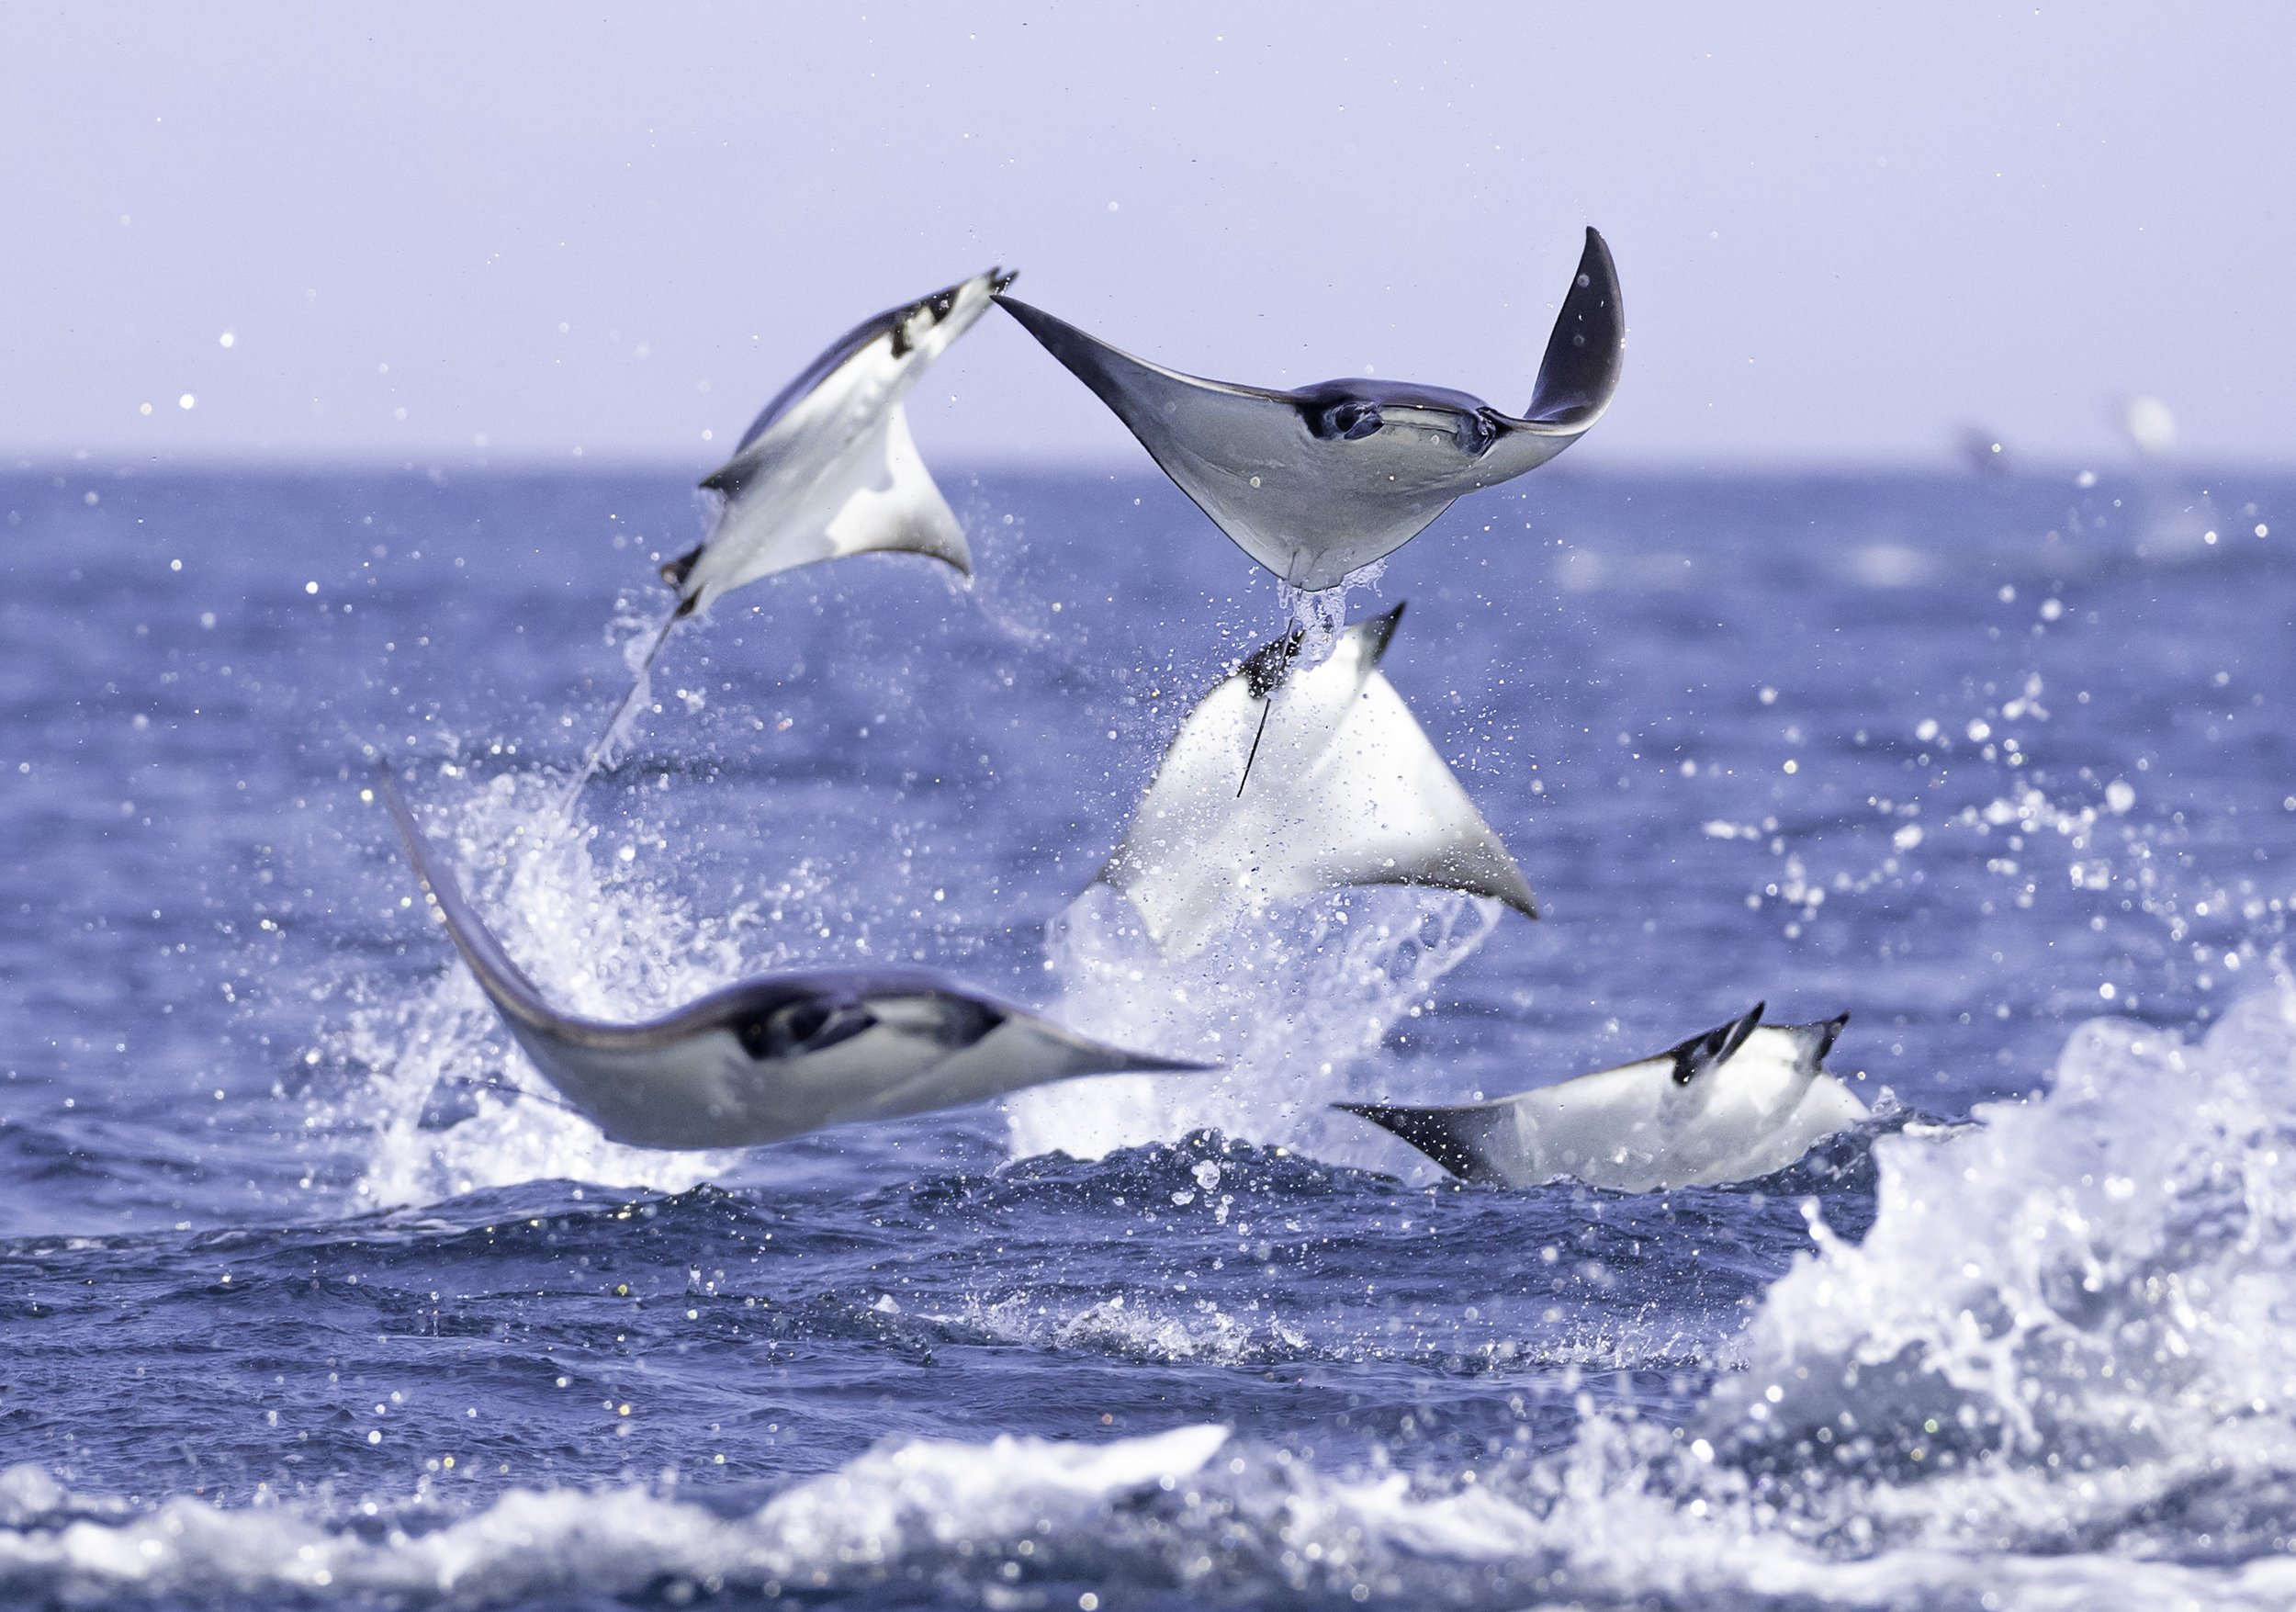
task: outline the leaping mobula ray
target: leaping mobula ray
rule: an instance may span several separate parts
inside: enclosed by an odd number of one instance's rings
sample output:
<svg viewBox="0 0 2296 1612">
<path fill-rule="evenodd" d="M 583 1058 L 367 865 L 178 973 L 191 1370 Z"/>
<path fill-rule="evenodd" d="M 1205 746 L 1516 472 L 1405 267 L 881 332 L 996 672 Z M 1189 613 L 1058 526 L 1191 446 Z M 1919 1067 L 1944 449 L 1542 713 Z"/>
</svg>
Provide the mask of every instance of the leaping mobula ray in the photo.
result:
<svg viewBox="0 0 2296 1612">
<path fill-rule="evenodd" d="M 1323 661 L 1303 665 L 1303 631 L 1298 627 L 1249 656 L 1189 712 L 1169 746 L 1120 842 L 1097 877 L 1130 897 L 1159 949 L 1176 959 L 1195 953 L 1243 912 L 1272 901 L 1347 885 L 1411 885 L 1441 886 L 1495 898 L 1536 919 L 1534 892 L 1379 666 L 1403 612 L 1399 606 L 1345 627 Z"/>
<path fill-rule="evenodd" d="M 1481 1103 L 1427 1107 L 1346 1103 L 1334 1105 L 1388 1129 L 1458 1178 L 1477 1183 L 1521 1188 L 1565 1178 L 1626 1192 L 1750 1180 L 1792 1165 L 1817 1142 L 1869 1116 L 1866 1105 L 1821 1065 L 1850 1016 L 1803 1025 L 1764 1026 L 1759 1003 L 1745 1016 L 1649 1058 Z"/>
<path fill-rule="evenodd" d="M 1283 391 L 1194 378 L 1131 356 L 1050 314 L 1006 295 L 995 299 L 1116 413 L 1170 478 L 1248 555 L 1297 589 L 1321 591 L 1398 548 L 1465 493 L 1507 481 L 1549 461 L 1595 423 L 1615 391 L 1623 362 L 1624 321 L 1615 266 L 1604 241 L 1590 227 L 1572 284 L 1551 333 L 1528 408 L 1517 418 L 1458 390 L 1365 378 L 1343 378 Z"/>
<path fill-rule="evenodd" d="M 614 1142 L 652 1148 L 708 1149 L 762 1144 L 838 1124 L 903 1117 L 968 1104 L 1042 1083 L 1089 1074 L 1192 1071 L 1210 1066 L 1105 1046 L 933 971 L 918 968 L 825 968 L 760 975 L 714 992 L 650 1021 L 622 1024 L 576 1017 L 554 1009 L 466 901 L 455 879 L 417 826 L 387 763 L 377 762 L 377 783 L 416 874 L 433 896 L 456 948 L 521 1049 L 566 1101 Z"/>
<path fill-rule="evenodd" d="M 659 569 L 679 600 L 644 655 L 636 678 L 576 775 L 576 789 L 597 765 L 676 624 L 733 590 L 778 572 L 863 552 L 906 552 L 940 560 L 969 578 L 972 562 L 964 534 L 918 455 L 902 403 L 928 366 L 980 318 L 1017 274 L 992 269 L 927 297 L 877 314 L 831 344 L 765 406 L 726 462 L 699 483 L 721 501 L 715 523 L 706 540 Z"/>
</svg>

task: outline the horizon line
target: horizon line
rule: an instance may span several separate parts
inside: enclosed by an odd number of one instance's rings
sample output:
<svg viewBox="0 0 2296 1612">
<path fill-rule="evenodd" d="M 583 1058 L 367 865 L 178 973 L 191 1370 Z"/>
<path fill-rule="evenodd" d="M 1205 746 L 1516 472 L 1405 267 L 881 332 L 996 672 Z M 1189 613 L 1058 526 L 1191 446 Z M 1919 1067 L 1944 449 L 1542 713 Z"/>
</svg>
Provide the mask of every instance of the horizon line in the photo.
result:
<svg viewBox="0 0 2296 1612">
<path fill-rule="evenodd" d="M 289 454 L 264 450 L 135 456 L 75 450 L 0 452 L 0 475 L 102 474 L 121 477 L 146 470 L 176 474 L 436 475 L 449 473 L 597 476 L 673 474 L 700 480 L 715 465 L 659 454 L 570 451 L 564 455 L 523 452 L 407 456 Z M 1702 460 L 1664 457 L 1604 457 L 1583 464 L 1558 462 L 1543 470 L 1541 480 L 1595 480 L 1638 476 L 1736 478 L 1948 475 L 1981 483 L 2029 481 L 2054 477 L 2266 475 L 2296 473 L 2296 456 L 2146 459 L 2123 452 L 2105 459 L 2039 455 L 1978 469 L 1948 455 L 1803 457 L 1748 455 Z M 940 477 L 1167 479 L 1153 463 L 1059 458 L 951 458 L 936 472 Z"/>
</svg>

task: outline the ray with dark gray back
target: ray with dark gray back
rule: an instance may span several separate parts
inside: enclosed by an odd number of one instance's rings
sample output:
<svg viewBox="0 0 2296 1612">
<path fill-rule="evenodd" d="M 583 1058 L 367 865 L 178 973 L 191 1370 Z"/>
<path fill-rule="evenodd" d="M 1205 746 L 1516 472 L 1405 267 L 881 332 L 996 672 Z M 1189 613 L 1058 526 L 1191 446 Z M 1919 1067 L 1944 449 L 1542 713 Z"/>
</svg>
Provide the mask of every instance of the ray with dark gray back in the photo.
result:
<svg viewBox="0 0 2296 1612">
<path fill-rule="evenodd" d="M 633 1024 L 588 1020 L 555 1010 L 467 902 L 456 882 L 416 823 L 387 763 L 377 763 L 377 783 L 414 872 L 432 896 L 455 946 L 519 1047 L 564 1100 L 614 1142 L 651 1148 L 707 1149 L 762 1144 L 836 1125 L 900 1118 L 973 1103 L 1036 1085 L 1082 1075 L 1196 1071 L 1208 1065 L 1108 1047 L 933 971 L 918 968 L 829 968 L 764 975 L 708 994 L 662 1017 Z"/>
<path fill-rule="evenodd" d="M 1590 227 L 1577 270 L 1550 335 L 1528 408 L 1514 417 L 1459 390 L 1364 378 L 1344 378 L 1284 391 L 1199 378 L 1130 355 L 1052 315 L 1001 293 L 995 299 L 1119 416 L 1171 479 L 1247 554 L 1297 589 L 1322 591 L 1401 547 L 1460 496 L 1523 475 L 1554 457 L 1595 423 L 1615 390 L 1622 365 L 1625 327 L 1615 265 L 1602 236 Z"/>
<path fill-rule="evenodd" d="M 880 313 L 836 341 L 766 405 L 726 462 L 700 483 L 720 502 L 715 524 L 703 543 L 661 567 L 661 579 L 678 593 L 677 604 L 646 650 L 633 685 L 586 756 L 572 785 L 576 790 L 605 757 L 645 684 L 647 671 L 678 624 L 735 588 L 799 567 L 867 552 L 916 554 L 942 562 L 969 578 L 972 561 L 962 526 L 928 472 L 910 433 L 902 401 L 931 364 L 976 321 L 1016 275 L 993 269 L 917 300 Z"/>
</svg>

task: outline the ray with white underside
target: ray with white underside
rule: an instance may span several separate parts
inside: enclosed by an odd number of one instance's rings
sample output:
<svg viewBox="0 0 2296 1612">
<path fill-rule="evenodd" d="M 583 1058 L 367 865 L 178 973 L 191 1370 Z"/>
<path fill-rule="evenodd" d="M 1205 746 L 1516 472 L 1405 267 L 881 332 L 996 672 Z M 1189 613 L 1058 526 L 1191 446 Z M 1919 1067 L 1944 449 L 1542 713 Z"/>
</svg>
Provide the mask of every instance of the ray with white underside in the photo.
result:
<svg viewBox="0 0 2296 1612">
<path fill-rule="evenodd" d="M 1615 390 L 1622 366 L 1625 328 L 1615 268 L 1603 238 L 1590 227 L 1576 272 L 1551 332 L 1529 406 L 1515 417 L 1457 389 L 1366 378 L 1341 378 L 1283 391 L 1196 378 L 1131 355 L 1054 316 L 1006 295 L 995 299 L 1119 417 L 1173 480 L 1248 555 L 1296 589 L 1328 589 L 1409 541 L 1460 496 L 1525 474 L 1559 454 L 1599 419 Z"/>
<path fill-rule="evenodd" d="M 454 876 L 422 831 L 386 763 L 377 763 L 377 783 L 408 856 L 463 960 L 525 1055 L 567 1103 L 617 1144 L 664 1149 L 728 1148 L 767 1144 L 839 1124 L 899 1118 L 970 1104 L 1049 1081 L 1087 1074 L 1194 1071 L 1209 1066 L 1106 1046 L 932 971 L 920 968 L 829 968 L 764 975 L 708 994 L 658 1018 L 627 1025 L 578 1017 L 555 1010 L 467 902 Z"/>
<path fill-rule="evenodd" d="M 980 318 L 1015 275 L 993 269 L 927 297 L 875 315 L 831 344 L 765 406 L 727 461 L 700 483 L 719 501 L 716 521 L 704 542 L 660 569 L 679 600 L 633 667 L 634 684 L 593 744 L 575 779 L 575 789 L 606 759 L 646 686 L 647 671 L 678 624 L 737 588 L 795 568 L 864 553 L 908 553 L 938 560 L 969 580 L 973 564 L 962 524 L 938 489 L 917 449 L 902 403 L 926 369 Z"/>
<path fill-rule="evenodd" d="M 1298 629 L 1250 656 L 1188 713 L 1116 850 L 1097 877 L 1129 896 L 1159 949 L 1168 957 L 1187 958 L 1236 920 L 1279 902 L 1345 886 L 1424 885 L 1491 896 L 1536 919 L 1535 896 L 1518 867 L 1379 667 L 1402 613 L 1401 607 L 1344 628 L 1321 664 L 1307 665 L 1303 634 Z"/>
<path fill-rule="evenodd" d="M 1653 1056 L 1490 1101 L 1451 1106 L 1334 1104 L 1386 1128 L 1464 1180 L 1493 1186 L 1527 1187 L 1564 1178 L 1629 1193 L 1755 1179 L 1795 1163 L 1818 1142 L 1868 1117 L 1867 1107 L 1822 1065 L 1849 1015 L 1810 1025 L 1764 1026 L 1759 1003 L 1748 1015 Z"/>
</svg>

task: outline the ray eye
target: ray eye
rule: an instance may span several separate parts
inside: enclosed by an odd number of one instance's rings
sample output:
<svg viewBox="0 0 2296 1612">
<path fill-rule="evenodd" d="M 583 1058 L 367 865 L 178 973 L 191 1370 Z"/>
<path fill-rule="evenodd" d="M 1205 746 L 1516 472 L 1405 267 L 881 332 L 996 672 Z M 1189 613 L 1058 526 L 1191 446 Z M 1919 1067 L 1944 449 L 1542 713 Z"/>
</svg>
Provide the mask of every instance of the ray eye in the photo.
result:
<svg viewBox="0 0 2296 1612">
<path fill-rule="evenodd" d="M 945 1046 L 958 1050 L 979 1042 L 1005 1020 L 1005 1015 L 983 1004 L 962 999 L 953 999 L 944 1002 L 942 1019 L 938 1030 L 938 1040 Z"/>
<path fill-rule="evenodd" d="M 929 307 L 936 322 L 945 320 L 953 308 L 954 297 L 952 292 L 943 292 L 929 299 Z"/>
<path fill-rule="evenodd" d="M 1320 411 L 1314 434 L 1327 440 L 1355 441 L 1377 433 L 1382 424 L 1380 411 L 1376 404 L 1350 399 L 1328 405 Z"/>
<path fill-rule="evenodd" d="M 831 1010 L 827 1006 L 816 1002 L 806 1002 L 782 1010 L 777 1015 L 775 1027 L 782 1038 L 793 1043 L 805 1043 L 814 1038 L 829 1020 Z"/>
<path fill-rule="evenodd" d="M 859 1035 L 876 1023 L 875 1016 L 863 1005 L 804 1001 L 785 1007 L 742 1026 L 737 1033 L 746 1050 L 755 1058 L 782 1058 L 821 1051 Z"/>
</svg>

